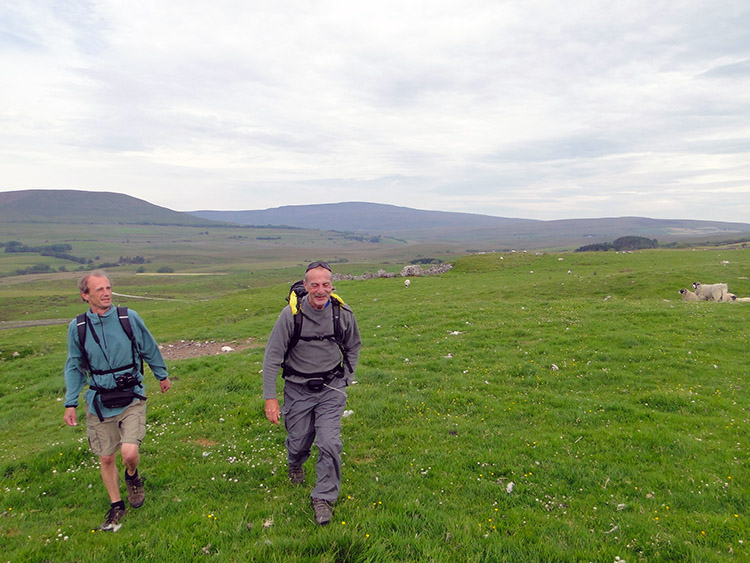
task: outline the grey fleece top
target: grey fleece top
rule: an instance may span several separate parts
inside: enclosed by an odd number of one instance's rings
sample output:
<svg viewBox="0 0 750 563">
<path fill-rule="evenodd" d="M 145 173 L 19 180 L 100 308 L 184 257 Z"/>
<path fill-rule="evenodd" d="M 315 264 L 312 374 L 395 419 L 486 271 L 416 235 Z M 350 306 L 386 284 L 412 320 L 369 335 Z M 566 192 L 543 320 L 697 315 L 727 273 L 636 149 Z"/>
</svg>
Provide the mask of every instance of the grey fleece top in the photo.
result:
<svg viewBox="0 0 750 563">
<path fill-rule="evenodd" d="M 277 380 L 294 328 L 294 319 L 289 305 L 282 310 L 274 326 L 265 350 L 263 369 L 263 399 L 277 398 Z M 342 355 L 337 344 L 331 340 L 323 340 L 307 341 L 300 339 L 295 347 L 290 351 L 287 363 L 290 368 L 301 373 L 317 373 L 327 371 L 341 363 Z M 347 305 L 342 305 L 340 311 L 340 323 L 344 346 L 352 372 L 345 365 L 345 376 L 341 379 L 334 379 L 333 385 L 341 381 L 341 386 L 351 384 L 356 368 L 361 344 L 361 340 L 354 313 Z M 333 334 L 333 316 L 330 301 L 324 309 L 314 309 L 305 297 L 302 301 L 299 314 L 304 315 L 302 325 L 301 336 L 324 336 Z M 287 380 L 294 383 L 305 383 L 307 379 L 289 374 Z"/>
</svg>

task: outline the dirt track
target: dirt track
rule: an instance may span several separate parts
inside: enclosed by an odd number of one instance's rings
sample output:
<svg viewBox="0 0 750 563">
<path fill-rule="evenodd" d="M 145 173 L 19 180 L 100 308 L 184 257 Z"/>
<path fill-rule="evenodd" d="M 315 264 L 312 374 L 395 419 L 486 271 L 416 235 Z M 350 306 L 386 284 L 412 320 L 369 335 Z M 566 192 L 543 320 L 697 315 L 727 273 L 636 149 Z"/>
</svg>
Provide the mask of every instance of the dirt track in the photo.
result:
<svg viewBox="0 0 750 563">
<path fill-rule="evenodd" d="M 169 343 L 160 344 L 160 349 L 165 360 L 175 360 L 213 355 L 219 355 L 254 347 L 260 347 L 252 337 L 245 340 L 223 341 L 206 341 L 182 340 Z M 68 324 L 71 319 L 45 319 L 43 320 L 15 321 L 0 321 L 0 330 L 30 327 Z"/>
<path fill-rule="evenodd" d="M 68 324 L 71 319 L 44 319 L 42 320 L 16 321 L 0 321 L 0 330 L 7 329 L 12 329 L 29 327 L 54 325 L 61 324 Z"/>
</svg>

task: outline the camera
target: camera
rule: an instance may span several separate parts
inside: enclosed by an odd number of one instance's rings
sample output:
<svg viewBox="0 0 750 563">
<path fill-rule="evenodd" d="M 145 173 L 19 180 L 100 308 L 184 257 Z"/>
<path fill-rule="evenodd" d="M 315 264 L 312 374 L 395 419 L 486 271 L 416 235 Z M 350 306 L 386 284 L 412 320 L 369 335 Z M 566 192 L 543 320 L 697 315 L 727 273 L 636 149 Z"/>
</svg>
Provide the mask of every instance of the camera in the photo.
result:
<svg viewBox="0 0 750 563">
<path fill-rule="evenodd" d="M 115 378 L 116 388 L 119 390 L 125 390 L 130 389 L 140 384 L 139 378 L 139 374 L 136 372 L 129 372 L 116 377 Z"/>
</svg>

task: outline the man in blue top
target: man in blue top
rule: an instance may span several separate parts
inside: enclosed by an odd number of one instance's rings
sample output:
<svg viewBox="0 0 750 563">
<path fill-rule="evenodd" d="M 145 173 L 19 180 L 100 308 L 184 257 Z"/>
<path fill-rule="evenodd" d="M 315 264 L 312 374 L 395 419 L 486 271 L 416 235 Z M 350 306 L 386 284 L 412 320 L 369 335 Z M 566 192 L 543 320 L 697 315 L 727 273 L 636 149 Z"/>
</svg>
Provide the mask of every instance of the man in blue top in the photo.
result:
<svg viewBox="0 0 750 563">
<path fill-rule="evenodd" d="M 141 357 L 148 363 L 160 384 L 162 394 L 171 387 L 165 364 L 156 342 L 137 313 L 127 309 L 127 321 L 119 320 L 117 308 L 111 305 L 112 289 L 107 275 L 102 271 L 94 271 L 80 279 L 78 285 L 82 299 L 89 304 L 90 309 L 80 321 L 84 325 L 79 333 L 77 318 L 70 323 L 68 331 L 68 356 L 65 367 L 66 391 L 64 421 L 70 426 L 77 426 L 76 409 L 81 391 L 88 381 L 89 389 L 85 391 L 87 435 L 92 452 L 99 457 L 101 476 L 110 498 L 111 506 L 99 530 L 116 532 L 121 527 L 120 520 L 126 513 L 125 505 L 121 498 L 116 456 L 119 447 L 125 468 L 125 481 L 130 505 L 136 509 L 143 504 L 145 496 L 142 479 L 137 472 L 140 459 L 139 448 L 145 434 L 146 412 Z M 129 322 L 132 342 L 124 327 Z"/>
</svg>

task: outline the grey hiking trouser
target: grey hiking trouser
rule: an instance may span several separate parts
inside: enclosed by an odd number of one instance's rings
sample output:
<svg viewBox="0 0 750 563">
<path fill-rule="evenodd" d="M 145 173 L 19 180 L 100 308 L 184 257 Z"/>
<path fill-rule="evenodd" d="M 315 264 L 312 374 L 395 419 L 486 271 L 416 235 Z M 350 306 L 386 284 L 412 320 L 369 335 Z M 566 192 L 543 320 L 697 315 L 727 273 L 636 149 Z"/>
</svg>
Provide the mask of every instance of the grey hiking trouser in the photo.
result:
<svg viewBox="0 0 750 563">
<path fill-rule="evenodd" d="M 325 387 L 317 392 L 310 391 L 306 385 L 285 381 L 282 414 L 287 433 L 286 444 L 288 455 L 288 464 L 300 467 L 310 456 L 313 441 L 319 450 L 316 465 L 316 484 L 310 497 L 323 499 L 333 503 L 338 499 L 341 482 L 341 455 L 342 451 L 341 432 L 341 418 L 347 400 L 346 391 L 342 379 L 335 379 L 328 384 L 335 389 Z"/>
</svg>

